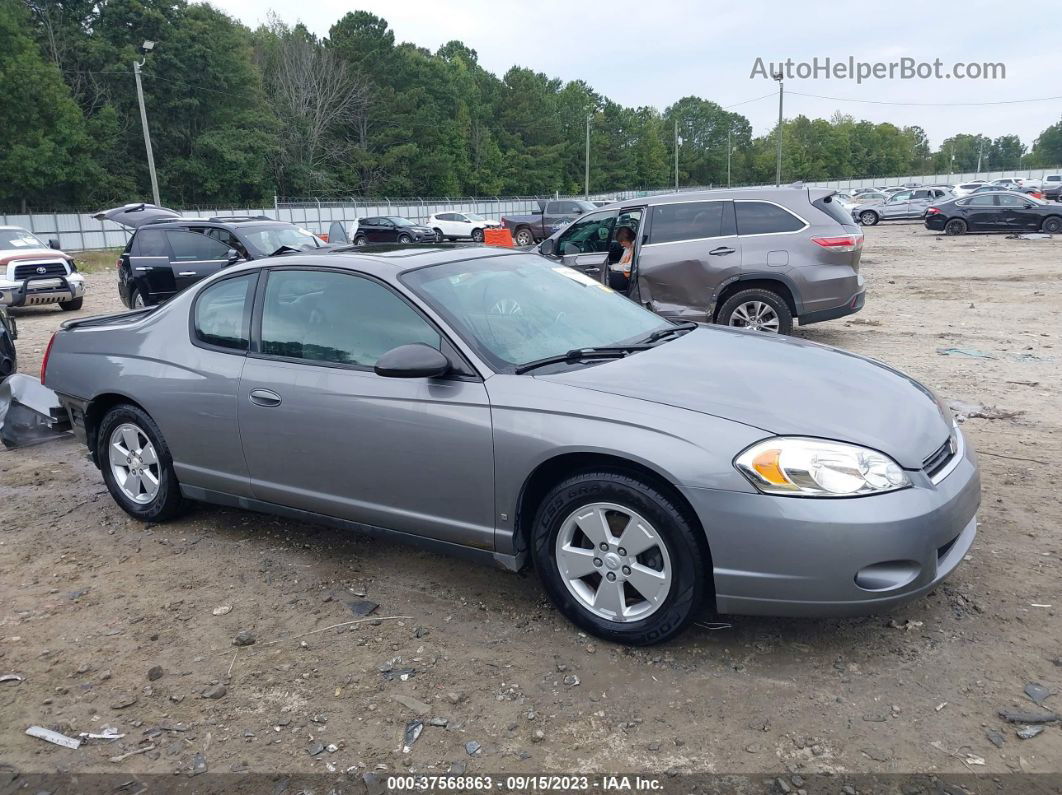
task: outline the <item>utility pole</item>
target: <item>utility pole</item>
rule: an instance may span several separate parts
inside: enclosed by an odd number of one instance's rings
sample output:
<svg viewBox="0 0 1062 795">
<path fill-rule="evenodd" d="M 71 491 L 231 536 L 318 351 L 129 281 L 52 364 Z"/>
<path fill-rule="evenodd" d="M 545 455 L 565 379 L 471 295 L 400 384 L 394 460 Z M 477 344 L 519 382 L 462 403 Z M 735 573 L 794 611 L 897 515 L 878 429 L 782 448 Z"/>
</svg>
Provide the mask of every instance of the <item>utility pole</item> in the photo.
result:
<svg viewBox="0 0 1062 795">
<path fill-rule="evenodd" d="M 732 151 L 731 142 L 732 128 L 728 128 L 727 160 L 727 187 L 731 188 L 731 159 Z"/>
<path fill-rule="evenodd" d="M 586 121 L 585 165 L 585 199 L 589 201 L 590 161 L 590 145 L 591 123 L 591 114 L 588 113 Z"/>
<path fill-rule="evenodd" d="M 783 114 L 783 97 L 784 93 L 783 84 L 783 73 L 779 71 L 771 76 L 778 82 L 779 88 L 779 104 L 777 134 L 777 154 L 776 177 L 776 187 L 780 187 L 781 183 L 782 155 L 782 136 Z"/>
<path fill-rule="evenodd" d="M 976 169 L 978 178 L 980 175 L 981 169 L 984 144 L 984 140 L 982 139 L 979 144 L 977 167 Z"/>
<path fill-rule="evenodd" d="M 674 137 L 675 159 L 674 171 L 675 173 L 675 190 L 678 191 L 679 185 L 679 171 L 678 171 L 679 155 L 678 118 L 676 117 L 674 121 Z"/>
<path fill-rule="evenodd" d="M 139 48 L 143 56 L 140 61 L 134 61 L 134 73 L 145 144 L 150 177 L 154 202 L 156 206 L 161 206 L 160 196 L 147 117 L 141 78 L 141 68 L 145 62 L 147 53 L 154 48 L 154 41 L 144 41 L 143 45 Z"/>
</svg>

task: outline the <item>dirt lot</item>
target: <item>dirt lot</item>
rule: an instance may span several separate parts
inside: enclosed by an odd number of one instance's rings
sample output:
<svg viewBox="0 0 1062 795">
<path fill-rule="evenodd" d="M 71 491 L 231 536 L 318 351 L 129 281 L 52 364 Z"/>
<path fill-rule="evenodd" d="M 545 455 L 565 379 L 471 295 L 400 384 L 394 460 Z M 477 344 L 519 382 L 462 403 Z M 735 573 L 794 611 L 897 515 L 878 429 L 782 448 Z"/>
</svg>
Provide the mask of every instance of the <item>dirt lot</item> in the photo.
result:
<svg viewBox="0 0 1062 795">
<path fill-rule="evenodd" d="M 402 546 L 240 511 L 201 506 L 181 521 L 148 528 L 126 517 L 112 501 L 82 449 L 72 439 L 0 454 L 0 673 L 19 673 L 24 681 L 0 683 L 0 761 L 25 772 L 67 771 L 190 774 L 200 758 L 211 772 L 326 773 L 360 779 L 365 770 L 443 772 L 456 762 L 473 772 L 614 771 L 772 773 L 858 772 L 1062 773 L 1062 724 L 1047 725 L 1041 735 L 1023 740 L 996 715 L 1001 708 L 1036 709 L 1022 691 L 1029 681 L 1062 691 L 1062 505 L 1056 456 L 1062 456 L 1062 282 L 1062 240 L 1023 241 L 981 236 L 942 238 L 911 224 L 868 228 L 863 262 L 869 298 L 860 315 L 800 330 L 801 336 L 885 360 L 933 386 L 943 397 L 1003 409 L 1002 419 L 969 418 L 964 427 L 981 455 L 984 481 L 980 534 L 964 566 L 934 594 L 889 616 L 818 621 L 723 617 L 664 647 L 630 650 L 582 637 L 548 605 L 536 581 Z M 36 375 L 49 333 L 69 315 L 42 308 L 18 311 L 20 369 Z M 67 750 L 24 735 L 33 723 L 77 734 L 115 727 L 125 738 Z M 84 314 L 118 309 L 113 271 L 93 274 Z M 348 604 L 364 599 L 379 603 L 375 621 L 333 627 L 356 618 Z M 419 716 L 426 725 L 409 754 L 401 751 L 406 724 Z M 258 642 L 238 649 L 232 641 L 242 629 L 253 632 Z M 154 748 L 116 762 L 108 760 L 150 744 Z M 1062 711 L 1062 694 L 1044 704 Z"/>
</svg>

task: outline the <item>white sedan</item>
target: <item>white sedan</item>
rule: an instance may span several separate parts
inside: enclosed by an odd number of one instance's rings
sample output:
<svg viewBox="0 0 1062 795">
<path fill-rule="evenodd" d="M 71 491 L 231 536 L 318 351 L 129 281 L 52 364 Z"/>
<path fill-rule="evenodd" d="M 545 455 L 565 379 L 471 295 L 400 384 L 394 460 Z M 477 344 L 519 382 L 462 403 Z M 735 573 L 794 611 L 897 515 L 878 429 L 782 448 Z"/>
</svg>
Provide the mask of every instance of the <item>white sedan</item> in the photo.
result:
<svg viewBox="0 0 1062 795">
<path fill-rule="evenodd" d="M 445 212 L 430 216 L 426 225 L 433 228 L 440 241 L 445 239 L 454 240 L 459 238 L 470 239 L 476 242 L 483 242 L 484 230 L 490 228 L 499 228 L 503 225 L 499 222 L 487 219 L 477 214 L 471 213 Z"/>
</svg>

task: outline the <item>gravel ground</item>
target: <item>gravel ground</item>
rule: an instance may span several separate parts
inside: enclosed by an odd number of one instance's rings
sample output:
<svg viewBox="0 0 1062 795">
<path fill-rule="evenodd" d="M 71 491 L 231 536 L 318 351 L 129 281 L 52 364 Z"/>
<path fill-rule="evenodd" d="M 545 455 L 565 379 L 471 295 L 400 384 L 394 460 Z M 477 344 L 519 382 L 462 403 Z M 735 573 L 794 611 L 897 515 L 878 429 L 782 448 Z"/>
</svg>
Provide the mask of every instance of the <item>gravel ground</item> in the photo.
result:
<svg viewBox="0 0 1062 795">
<path fill-rule="evenodd" d="M 965 564 L 931 595 L 890 615 L 837 621 L 719 617 L 663 647 L 630 650 L 583 637 L 548 605 L 534 577 L 506 573 L 392 543 L 246 512 L 201 506 L 178 522 L 144 527 L 116 508 L 82 448 L 70 439 L 0 454 L 0 674 L 17 673 L 24 681 L 0 683 L 0 770 L 190 774 L 199 769 L 361 777 L 366 770 L 442 773 L 455 763 L 469 772 L 614 771 L 768 773 L 1062 773 L 1062 724 L 1047 725 L 1039 736 L 1022 740 L 996 713 L 1003 708 L 1036 709 L 1023 690 L 1029 681 L 1062 691 L 1062 515 L 1054 456 L 1062 454 L 1062 402 L 1058 390 L 1062 345 L 1061 240 L 1024 241 L 985 236 L 942 238 L 910 224 L 867 228 L 863 267 L 869 294 L 866 310 L 853 317 L 799 330 L 801 336 L 879 358 L 925 381 L 946 398 L 1003 410 L 966 421 L 965 429 L 981 455 L 984 487 L 980 532 Z M 51 308 L 18 310 L 20 370 L 36 375 L 49 334 L 70 315 Z M 73 734 L 114 727 L 126 737 L 69 751 L 23 734 L 34 723 Z M 113 271 L 91 274 L 85 314 L 117 310 Z M 419 719 L 426 725 L 411 750 L 402 750 L 407 723 Z M 365 599 L 379 604 L 369 620 L 358 623 L 350 605 Z M 1062 695 L 1053 695 L 1044 706 L 1062 711 Z M 943 355 L 951 347 L 987 356 Z M 243 630 L 256 642 L 233 646 Z"/>
</svg>

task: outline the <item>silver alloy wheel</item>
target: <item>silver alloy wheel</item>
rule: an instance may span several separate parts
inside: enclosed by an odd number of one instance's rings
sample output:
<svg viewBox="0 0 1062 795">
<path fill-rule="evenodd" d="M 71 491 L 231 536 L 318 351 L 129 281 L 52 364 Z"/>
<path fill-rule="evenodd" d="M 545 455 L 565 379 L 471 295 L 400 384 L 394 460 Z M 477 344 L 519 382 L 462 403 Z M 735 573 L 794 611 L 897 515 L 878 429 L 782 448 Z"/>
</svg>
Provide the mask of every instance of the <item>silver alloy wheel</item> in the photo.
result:
<svg viewBox="0 0 1062 795">
<path fill-rule="evenodd" d="M 873 225 L 877 219 L 876 213 L 870 212 L 865 212 L 860 215 L 860 220 L 863 225 Z"/>
<path fill-rule="evenodd" d="M 622 623 L 642 620 L 660 608 L 672 589 L 672 568 L 667 548 L 657 531 L 646 519 L 630 509 L 618 504 L 598 502 L 583 506 L 572 512 L 562 523 L 555 544 L 555 559 L 558 571 L 568 590 L 585 610 L 601 618 Z"/>
<path fill-rule="evenodd" d="M 515 244 L 522 247 L 532 245 L 534 241 L 533 234 L 528 230 L 522 229 L 517 232 Z"/>
<path fill-rule="evenodd" d="M 108 458 L 115 481 L 125 496 L 134 502 L 142 505 L 150 503 L 158 494 L 160 482 L 160 467 L 156 452 L 150 440 L 139 427 L 131 423 L 122 423 L 111 432 L 108 448 L 109 452 Z"/>
<path fill-rule="evenodd" d="M 780 323 L 778 316 L 773 307 L 762 301 L 750 301 L 737 306 L 731 315 L 729 322 L 729 326 L 741 327 L 771 333 L 779 333 Z"/>
<path fill-rule="evenodd" d="M 145 302 L 143 297 L 139 290 L 134 291 L 132 304 L 134 309 L 145 308 Z"/>
</svg>

